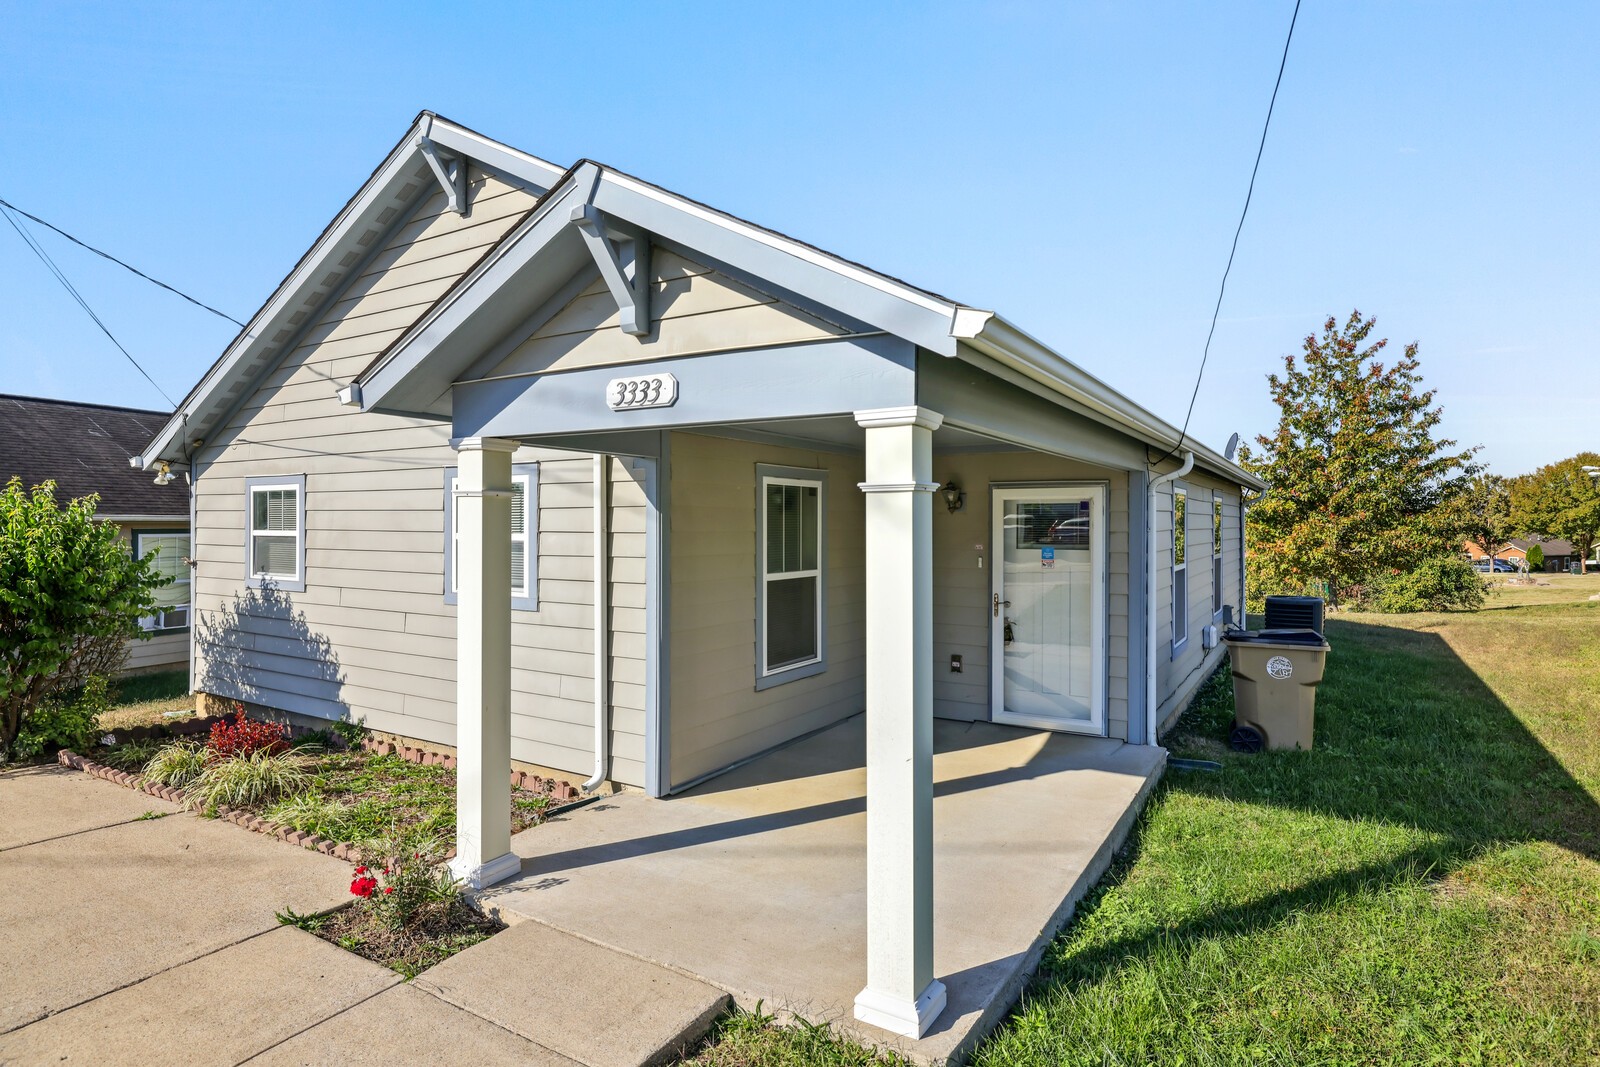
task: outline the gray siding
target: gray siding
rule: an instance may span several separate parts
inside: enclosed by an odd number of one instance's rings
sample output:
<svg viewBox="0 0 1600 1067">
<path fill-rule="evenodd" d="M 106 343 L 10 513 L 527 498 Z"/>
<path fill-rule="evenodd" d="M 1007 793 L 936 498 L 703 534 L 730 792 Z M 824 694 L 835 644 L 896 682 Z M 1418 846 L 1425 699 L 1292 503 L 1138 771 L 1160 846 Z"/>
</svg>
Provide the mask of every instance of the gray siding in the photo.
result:
<svg viewBox="0 0 1600 1067">
<path fill-rule="evenodd" d="M 455 609 L 444 602 L 444 468 L 456 463 L 447 425 L 355 411 L 339 406 L 335 393 L 415 320 L 533 204 L 532 196 L 470 171 L 472 210 L 465 219 L 445 209 L 443 193 L 433 192 L 277 368 L 271 371 L 197 457 L 195 598 L 199 689 L 308 715 L 364 719 L 370 727 L 442 744 L 454 744 Z M 513 758 L 587 777 L 592 767 L 593 669 L 592 468 L 587 456 L 524 448 L 515 461 L 540 463 L 538 612 L 516 612 L 513 621 Z M 244 585 L 244 478 L 293 474 L 306 476 L 306 588 L 304 592 L 253 594 Z M 615 778 L 641 783 L 642 714 L 618 714 Z M 623 660 L 639 642 L 626 636 L 614 641 L 614 655 Z M 621 663 L 613 677 L 643 680 L 639 672 Z M 616 495 L 625 512 L 634 505 L 626 488 Z"/>
<path fill-rule="evenodd" d="M 1195 471 L 1174 484 L 1188 491 L 1186 543 L 1188 614 L 1188 640 L 1174 655 L 1172 649 L 1172 482 L 1162 487 L 1157 496 L 1156 529 L 1157 572 L 1156 576 L 1158 720 L 1164 730 L 1218 661 L 1221 646 L 1209 652 L 1202 648 L 1202 628 L 1221 620 L 1213 614 L 1211 535 L 1213 494 L 1220 495 L 1223 502 L 1223 603 L 1233 606 L 1236 620 L 1240 618 L 1238 521 L 1240 504 L 1240 488 Z"/>
<path fill-rule="evenodd" d="M 679 784 L 863 710 L 865 690 L 864 505 L 858 485 L 864 478 L 862 458 L 677 433 L 672 434 L 670 463 L 671 779 Z M 823 673 L 756 691 L 756 532 L 758 463 L 827 470 L 825 585 L 827 669 Z"/>
<path fill-rule="evenodd" d="M 1015 451 L 990 453 L 960 453 L 934 456 L 934 478 L 942 484 L 953 481 L 967 492 L 965 508 L 952 514 L 936 498 L 933 529 L 934 559 L 934 710 L 938 717 L 986 722 L 990 717 L 991 592 L 992 483 L 1074 481 L 1108 483 L 1106 680 L 1107 730 L 1111 737 L 1127 739 L 1129 680 L 1128 637 L 1130 614 L 1128 575 L 1129 564 L 1128 481 L 1124 472 L 1037 453 Z M 951 655 L 962 655 L 964 669 L 960 674 L 950 671 Z M 984 545 L 984 570 L 977 567 L 978 544 Z"/>
</svg>

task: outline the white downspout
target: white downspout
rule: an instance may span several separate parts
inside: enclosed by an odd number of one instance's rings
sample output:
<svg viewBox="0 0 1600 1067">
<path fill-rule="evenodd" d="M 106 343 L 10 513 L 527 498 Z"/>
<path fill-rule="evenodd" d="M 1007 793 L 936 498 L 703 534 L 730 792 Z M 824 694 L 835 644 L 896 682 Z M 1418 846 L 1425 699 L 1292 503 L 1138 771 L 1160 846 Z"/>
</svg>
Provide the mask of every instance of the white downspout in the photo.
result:
<svg viewBox="0 0 1600 1067">
<path fill-rule="evenodd" d="M 609 692 L 609 585 L 608 491 L 610 459 L 609 455 L 597 454 L 593 460 L 593 525 L 594 533 L 593 556 L 594 612 L 593 623 L 594 645 L 594 775 L 580 787 L 585 793 L 597 790 L 607 778 L 609 725 L 608 716 Z"/>
<path fill-rule="evenodd" d="M 1181 467 L 1170 473 L 1151 478 L 1148 485 L 1147 530 L 1146 621 L 1147 626 L 1146 687 L 1147 717 L 1147 745 L 1157 745 L 1159 699 L 1157 691 L 1157 624 L 1158 610 L 1155 593 L 1157 576 L 1157 496 L 1160 488 L 1193 470 L 1195 457 L 1193 451 L 1186 451 Z"/>
</svg>

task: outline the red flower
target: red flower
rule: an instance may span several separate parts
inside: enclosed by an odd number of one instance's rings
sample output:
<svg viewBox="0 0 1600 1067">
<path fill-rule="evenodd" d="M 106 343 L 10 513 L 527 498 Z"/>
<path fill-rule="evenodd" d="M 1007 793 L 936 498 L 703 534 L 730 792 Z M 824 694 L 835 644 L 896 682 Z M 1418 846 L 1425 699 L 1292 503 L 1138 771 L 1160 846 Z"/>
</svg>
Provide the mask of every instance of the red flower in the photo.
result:
<svg viewBox="0 0 1600 1067">
<path fill-rule="evenodd" d="M 385 887 L 384 891 L 386 895 L 394 893 L 394 887 L 390 886 L 391 887 Z"/>
<path fill-rule="evenodd" d="M 374 894 L 378 884 L 377 880 L 369 875 L 362 875 L 353 880 L 350 887 L 350 892 L 358 897 L 367 898 Z"/>
</svg>

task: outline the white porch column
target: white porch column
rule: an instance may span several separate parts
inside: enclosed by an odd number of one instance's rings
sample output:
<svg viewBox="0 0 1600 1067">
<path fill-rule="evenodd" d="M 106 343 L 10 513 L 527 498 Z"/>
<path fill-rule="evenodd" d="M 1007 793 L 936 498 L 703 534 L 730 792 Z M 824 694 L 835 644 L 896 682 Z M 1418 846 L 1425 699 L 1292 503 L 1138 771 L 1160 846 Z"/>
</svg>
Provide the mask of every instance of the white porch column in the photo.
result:
<svg viewBox="0 0 1600 1067">
<path fill-rule="evenodd" d="M 481 888 L 519 873 L 520 861 L 510 848 L 510 691 L 512 454 L 518 443 L 490 438 L 466 438 L 455 443 L 459 457 L 454 505 L 458 534 L 455 561 L 457 584 L 457 800 L 456 857 L 449 866 L 471 888 Z"/>
<path fill-rule="evenodd" d="M 932 670 L 932 496 L 938 485 L 932 480 L 932 433 L 943 422 L 940 414 L 915 406 L 856 412 L 856 421 L 865 428 L 865 482 L 859 486 L 866 495 L 867 984 L 854 1003 L 857 1019 L 899 1034 L 920 1038 L 946 1005 L 946 990 L 933 974 Z"/>
</svg>

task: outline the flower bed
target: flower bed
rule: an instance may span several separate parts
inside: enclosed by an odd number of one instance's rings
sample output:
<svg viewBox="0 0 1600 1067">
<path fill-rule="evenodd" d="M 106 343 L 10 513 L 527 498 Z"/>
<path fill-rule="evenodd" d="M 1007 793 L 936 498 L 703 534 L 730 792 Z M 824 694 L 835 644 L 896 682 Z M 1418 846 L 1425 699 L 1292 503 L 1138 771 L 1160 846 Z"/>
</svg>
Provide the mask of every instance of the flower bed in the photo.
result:
<svg viewBox="0 0 1600 1067">
<path fill-rule="evenodd" d="M 183 734 L 208 733 L 207 743 L 181 740 L 164 744 L 144 731 L 117 738 L 94 752 L 99 761 L 62 750 L 59 762 L 289 842 L 354 862 L 374 840 L 403 838 L 450 859 L 455 820 L 455 756 L 363 737 L 348 749 L 339 735 L 326 730 L 293 732 L 286 726 L 247 718 L 241 710 L 233 718 L 213 717 L 184 723 Z M 526 830 L 567 807 L 586 802 L 571 783 L 511 770 L 508 783 L 512 832 Z"/>
<path fill-rule="evenodd" d="M 380 852 L 386 857 L 356 866 L 349 889 L 356 899 L 351 905 L 320 915 L 302 916 L 290 910 L 278 914 L 279 923 L 297 926 L 340 947 L 399 972 L 408 979 L 448 957 L 484 940 L 505 926 L 473 910 L 461 896 L 459 883 L 432 857 L 419 852 L 406 853 L 394 842 Z"/>
</svg>

